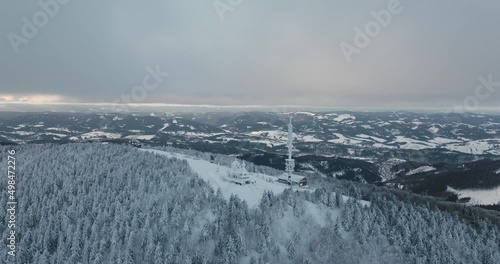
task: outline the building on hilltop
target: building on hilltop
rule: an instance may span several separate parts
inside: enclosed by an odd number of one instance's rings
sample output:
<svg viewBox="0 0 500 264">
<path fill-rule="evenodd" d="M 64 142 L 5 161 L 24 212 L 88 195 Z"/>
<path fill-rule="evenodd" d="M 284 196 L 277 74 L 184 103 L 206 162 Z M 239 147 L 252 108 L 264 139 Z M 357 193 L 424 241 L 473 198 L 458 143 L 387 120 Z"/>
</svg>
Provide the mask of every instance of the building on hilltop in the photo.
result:
<svg viewBox="0 0 500 264">
<path fill-rule="evenodd" d="M 226 175 L 226 180 L 239 185 L 244 185 L 256 183 L 253 181 L 251 181 L 250 176 L 243 161 L 239 162 L 236 158 L 231 165 L 231 170 L 229 170 L 227 177 Z"/>
</svg>

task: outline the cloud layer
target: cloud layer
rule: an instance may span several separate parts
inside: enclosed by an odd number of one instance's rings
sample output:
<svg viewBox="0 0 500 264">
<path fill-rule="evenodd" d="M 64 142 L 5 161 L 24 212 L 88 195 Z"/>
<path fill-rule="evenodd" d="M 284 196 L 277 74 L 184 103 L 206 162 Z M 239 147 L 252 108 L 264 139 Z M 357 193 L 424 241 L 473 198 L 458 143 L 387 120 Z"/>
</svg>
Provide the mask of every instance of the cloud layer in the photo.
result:
<svg viewBox="0 0 500 264">
<path fill-rule="evenodd" d="M 43 3 L 57 3 L 58 9 L 47 21 L 33 21 L 35 15 L 44 9 L 35 1 L 6 1 L 0 9 L 0 34 L 4 37 L 0 44 L 0 101 L 27 100 L 34 102 L 113 102 L 142 84 L 148 66 L 160 65 L 161 70 L 171 74 L 156 89 L 149 91 L 141 103 L 230 104 L 254 104 L 267 105 L 282 104 L 317 105 L 341 107 L 449 107 L 475 95 L 479 76 L 492 75 L 494 80 L 500 82 L 500 35 L 498 31 L 500 2 L 492 0 L 470 2 L 465 0 L 419 1 L 401 0 L 402 12 L 392 16 L 390 22 L 358 53 L 352 55 L 352 60 L 349 64 L 340 47 L 343 42 L 355 45 L 356 27 L 364 30 L 367 23 L 374 21 L 373 13 L 385 10 L 392 0 L 356 1 L 243 0 L 169 1 L 70 1 L 42 0 Z M 26 42 L 17 42 L 18 54 L 12 44 L 12 33 L 23 38 L 23 17 L 40 26 L 36 35 Z M 487 98 L 479 100 L 480 106 L 497 107 L 500 91 L 493 90 Z M 214 7 L 214 3 L 227 7 L 223 14 Z"/>
</svg>

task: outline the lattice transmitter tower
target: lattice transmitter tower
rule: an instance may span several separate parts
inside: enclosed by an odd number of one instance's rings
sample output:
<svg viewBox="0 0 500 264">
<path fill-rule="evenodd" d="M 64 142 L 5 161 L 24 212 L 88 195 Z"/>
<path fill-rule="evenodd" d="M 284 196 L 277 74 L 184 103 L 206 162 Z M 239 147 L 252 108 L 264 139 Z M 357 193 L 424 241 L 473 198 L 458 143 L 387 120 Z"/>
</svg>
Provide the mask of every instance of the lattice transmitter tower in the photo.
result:
<svg viewBox="0 0 500 264">
<path fill-rule="evenodd" d="M 291 187 L 292 181 L 291 177 L 294 170 L 295 165 L 295 161 L 292 157 L 293 145 L 293 130 L 292 119 L 290 116 L 290 120 L 288 126 L 288 141 L 287 145 L 288 149 L 288 159 L 286 159 L 286 165 L 285 170 L 288 176 L 288 181 Z"/>
</svg>

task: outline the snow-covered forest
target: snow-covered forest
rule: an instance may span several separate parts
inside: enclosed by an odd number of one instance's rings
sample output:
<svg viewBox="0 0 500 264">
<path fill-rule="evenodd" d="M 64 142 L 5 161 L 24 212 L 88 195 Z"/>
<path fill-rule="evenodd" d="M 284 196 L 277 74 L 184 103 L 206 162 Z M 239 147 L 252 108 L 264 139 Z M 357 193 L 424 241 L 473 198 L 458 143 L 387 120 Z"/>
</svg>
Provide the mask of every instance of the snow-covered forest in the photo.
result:
<svg viewBox="0 0 500 264">
<path fill-rule="evenodd" d="M 236 196 L 227 199 L 196 175 L 185 161 L 144 152 L 127 146 L 92 144 L 66 144 L 62 145 L 30 145 L 16 146 L 17 160 L 18 237 L 17 263 L 214 263 L 274 263 L 500 263 L 500 231 L 498 226 L 482 219 L 471 222 L 456 214 L 441 211 L 430 205 L 411 204 L 383 195 L 371 194 L 369 203 L 361 203 L 357 187 L 348 183 L 340 187 L 325 181 L 313 191 L 285 191 L 281 194 L 265 193 L 257 207 L 252 208 Z M 0 171 L 7 171 L 7 148 L 1 146 Z M 7 203 L 6 187 L 2 182 L 0 202 L 3 206 Z M 3 238 L 7 237 L 7 228 L 3 219 L 0 229 Z M 0 210 L 0 218 L 7 219 L 6 210 Z M 12 261 L 3 254 L 0 262 Z M 217 155 L 218 161 L 230 160 Z M 355 198 L 344 199 L 342 194 Z M 276 172 L 269 168 L 270 175 Z"/>
</svg>

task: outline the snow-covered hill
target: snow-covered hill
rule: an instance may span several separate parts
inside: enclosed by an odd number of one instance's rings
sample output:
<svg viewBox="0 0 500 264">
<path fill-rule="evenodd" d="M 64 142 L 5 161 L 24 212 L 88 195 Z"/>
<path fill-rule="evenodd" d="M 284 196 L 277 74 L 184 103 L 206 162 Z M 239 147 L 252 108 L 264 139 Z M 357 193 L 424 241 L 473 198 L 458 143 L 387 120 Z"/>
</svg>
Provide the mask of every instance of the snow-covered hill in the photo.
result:
<svg viewBox="0 0 500 264">
<path fill-rule="evenodd" d="M 461 115 L 453 114 L 422 114 L 403 112 L 395 113 L 341 112 L 292 112 L 284 114 L 269 112 L 229 113 L 197 113 L 181 112 L 183 113 L 133 114 L 109 113 L 29 113 L 12 115 L 12 118 L 3 118 L 0 114 L 0 142 L 11 142 L 20 143 L 44 141 L 120 140 L 135 138 L 155 144 L 174 137 L 185 144 L 202 143 L 216 143 L 237 142 L 244 145 L 249 143 L 264 148 L 273 148 L 285 146 L 286 140 L 285 128 L 287 116 L 293 116 L 295 128 L 294 138 L 298 144 L 311 145 L 340 145 L 350 147 L 389 151 L 402 150 L 414 151 L 419 150 L 440 149 L 474 155 L 499 155 L 500 137 L 500 116 L 495 116 L 468 114 Z"/>
<path fill-rule="evenodd" d="M 259 173 L 248 172 L 247 174 L 254 183 L 247 185 L 238 185 L 226 180 L 225 177 L 231 173 L 234 173 L 230 167 L 220 165 L 201 159 L 182 154 L 154 149 L 140 149 L 138 150 L 150 152 L 170 158 L 175 158 L 187 161 L 192 170 L 216 190 L 220 190 L 225 198 L 229 200 L 232 195 L 237 195 L 240 199 L 245 200 L 250 207 L 256 207 L 259 203 L 264 193 L 271 192 L 277 195 L 281 194 L 285 189 L 291 189 L 288 185 L 278 182 L 278 177 Z M 316 188 L 310 186 L 304 187 L 306 188 L 294 186 L 293 191 L 304 191 L 313 192 Z M 359 202 L 364 206 L 369 206 L 371 202 L 360 200 Z M 342 195 L 343 201 L 345 202 L 354 198 Z M 312 211 L 318 211 L 314 207 Z"/>
<path fill-rule="evenodd" d="M 174 157 L 182 160 L 186 160 L 193 171 L 197 173 L 200 177 L 212 186 L 215 190 L 220 189 L 225 198 L 229 199 L 232 195 L 236 195 L 247 202 L 250 207 L 254 207 L 258 205 L 264 193 L 268 191 L 278 194 L 282 193 L 286 189 L 291 187 L 282 183 L 277 182 L 278 178 L 276 177 L 258 173 L 253 173 L 249 172 L 248 174 L 255 183 L 256 184 L 242 185 L 238 185 L 225 180 L 225 177 L 231 172 L 231 168 L 224 166 L 212 163 L 208 161 L 176 153 L 151 149 L 139 149 L 172 158 Z M 300 188 L 300 190 L 306 190 L 310 191 L 312 189 L 306 189 Z"/>
<path fill-rule="evenodd" d="M 256 202 L 254 198 L 245 193 L 228 196 L 214 189 L 212 185 L 224 168 L 189 155 L 182 156 L 172 153 L 141 151 L 131 147 L 112 144 L 32 144 L 15 146 L 19 173 L 16 194 L 19 216 L 15 229 L 22 231 L 16 245 L 17 257 L 10 260 L 7 254 L 0 255 L 0 263 L 152 263 L 239 264 L 272 263 L 276 264 L 309 263 L 500 263 L 500 232 L 496 226 L 479 218 L 482 214 L 475 214 L 473 208 L 465 208 L 466 215 L 440 211 L 435 206 L 403 201 L 376 187 L 371 186 L 371 206 L 366 206 L 354 199 L 345 199 L 340 193 L 349 194 L 353 197 L 363 197 L 358 186 L 348 182 L 336 185 L 323 178 L 320 187 L 313 191 L 294 191 L 276 186 L 266 181 L 257 183 L 256 187 L 268 190 L 259 197 L 259 203 L 249 207 L 245 201 Z M 0 203 L 6 204 L 8 198 L 6 185 L 0 185 Z M 0 170 L 7 171 L 7 156 L 0 155 Z M 222 185 L 220 189 L 232 193 L 244 190 Z M 8 238 L 9 229 L 0 224 L 0 234 Z M 6 219 L 8 210 L 0 210 L 0 219 Z M 0 152 L 6 153 L 7 148 L 0 145 Z"/>
</svg>

